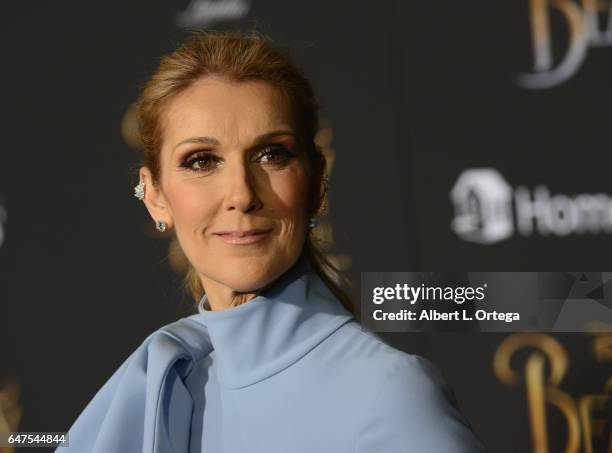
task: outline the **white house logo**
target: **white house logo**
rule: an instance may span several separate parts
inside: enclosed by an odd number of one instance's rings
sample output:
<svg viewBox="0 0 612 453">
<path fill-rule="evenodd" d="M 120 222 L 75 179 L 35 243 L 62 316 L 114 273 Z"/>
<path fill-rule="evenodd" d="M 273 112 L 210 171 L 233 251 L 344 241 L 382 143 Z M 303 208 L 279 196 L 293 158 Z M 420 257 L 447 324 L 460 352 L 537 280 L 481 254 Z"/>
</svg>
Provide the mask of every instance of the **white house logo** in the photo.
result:
<svg viewBox="0 0 612 453">
<path fill-rule="evenodd" d="M 493 167 L 492 168 L 468 169 L 461 173 L 450 194 L 450 198 L 454 205 L 455 216 L 450 226 L 458 236 L 467 241 L 490 244 L 509 238 L 516 234 L 525 237 L 536 235 L 546 236 L 551 235 L 561 236 L 587 234 L 612 234 L 612 196 L 603 193 L 566 195 L 562 194 L 551 195 L 549 189 L 543 185 L 538 185 L 532 189 L 525 186 L 512 187 Z"/>
<path fill-rule="evenodd" d="M 574 0 L 529 0 L 529 7 L 531 27 L 534 73 L 520 74 L 517 79 L 517 83 L 525 88 L 534 89 L 548 88 L 559 84 L 571 78 L 576 72 L 586 57 L 589 46 L 597 47 L 612 46 L 612 0 L 583 0 L 579 2 Z M 568 41 L 560 57 L 553 61 L 553 41 L 551 34 L 551 22 L 555 16 L 562 17 L 568 34 L 567 39 L 556 35 L 555 42 Z"/>
<path fill-rule="evenodd" d="M 484 243 L 493 243 L 504 239 L 513 234 L 512 212 L 511 208 L 512 188 L 494 169 L 468 169 L 462 173 L 451 192 L 451 198 L 454 203 L 456 215 L 452 225 L 453 230 L 460 236 L 467 240 Z"/>
<path fill-rule="evenodd" d="M 5 233 L 4 226 L 6 222 L 7 217 L 7 213 L 6 210 L 3 205 L 0 205 L 0 248 L 4 242 L 5 237 Z"/>
<path fill-rule="evenodd" d="M 178 26 L 183 28 L 200 27 L 206 27 L 222 21 L 237 20 L 244 18 L 250 10 L 250 4 L 248 0 L 192 0 L 185 10 L 176 14 L 175 18 L 175 22 Z"/>
</svg>

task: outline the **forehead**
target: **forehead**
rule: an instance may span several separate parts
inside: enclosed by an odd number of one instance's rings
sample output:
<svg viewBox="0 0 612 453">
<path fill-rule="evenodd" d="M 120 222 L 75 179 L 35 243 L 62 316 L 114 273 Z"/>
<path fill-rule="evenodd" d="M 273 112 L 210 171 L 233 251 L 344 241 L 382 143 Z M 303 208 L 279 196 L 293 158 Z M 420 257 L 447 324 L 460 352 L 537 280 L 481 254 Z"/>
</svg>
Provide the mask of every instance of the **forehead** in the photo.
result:
<svg viewBox="0 0 612 453">
<path fill-rule="evenodd" d="M 292 129 L 291 110 L 285 97 L 279 89 L 265 82 L 259 81 L 249 81 L 237 82 L 215 76 L 207 76 L 199 79 L 172 99 L 162 115 L 162 125 L 164 148 L 192 136 L 211 136 L 221 141 L 243 142 L 264 133 L 279 129 Z"/>
</svg>

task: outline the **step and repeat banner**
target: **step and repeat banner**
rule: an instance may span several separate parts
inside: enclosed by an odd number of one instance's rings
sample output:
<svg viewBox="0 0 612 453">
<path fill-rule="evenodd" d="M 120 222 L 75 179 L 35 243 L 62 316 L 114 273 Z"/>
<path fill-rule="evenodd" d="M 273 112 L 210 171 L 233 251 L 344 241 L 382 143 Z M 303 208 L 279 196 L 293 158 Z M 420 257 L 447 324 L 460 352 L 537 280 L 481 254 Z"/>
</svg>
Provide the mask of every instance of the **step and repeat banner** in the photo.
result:
<svg viewBox="0 0 612 453">
<path fill-rule="evenodd" d="M 612 452 L 612 208 L 612 2 L 608 0 L 547 0 L 411 2 L 292 2 L 245 0 L 183 0 L 172 2 L 21 2 L 3 6 L 0 48 L 3 61 L 2 150 L 0 166 L 0 431 L 65 432 L 92 396 L 142 340 L 160 326 L 196 311 L 181 287 L 181 268 L 167 235 L 159 234 L 144 207 L 133 196 L 140 147 L 132 105 L 161 56 L 175 48 L 192 29 L 257 29 L 289 49 L 313 84 L 321 104 L 322 128 L 316 138 L 327 156 L 330 176 L 328 213 L 316 231 L 327 243 L 326 254 L 352 278 L 359 320 L 399 349 L 428 357 L 444 372 L 474 430 L 490 452 Z"/>
</svg>

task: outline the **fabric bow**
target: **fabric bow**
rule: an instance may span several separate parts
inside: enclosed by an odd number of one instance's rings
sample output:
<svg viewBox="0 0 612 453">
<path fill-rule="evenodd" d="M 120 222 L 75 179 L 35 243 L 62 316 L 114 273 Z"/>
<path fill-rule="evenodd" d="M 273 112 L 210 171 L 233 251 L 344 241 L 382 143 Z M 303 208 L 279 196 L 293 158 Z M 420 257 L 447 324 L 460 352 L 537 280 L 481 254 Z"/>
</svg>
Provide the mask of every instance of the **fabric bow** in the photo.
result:
<svg viewBox="0 0 612 453">
<path fill-rule="evenodd" d="M 198 319 L 198 313 L 167 325 L 153 333 L 131 354 L 94 397 L 69 430 L 68 448 L 58 448 L 55 452 L 102 453 L 137 452 L 150 453 L 187 452 L 189 448 L 189 439 L 193 406 L 193 399 L 184 384 L 184 380 L 192 370 L 194 363 L 208 355 L 213 349 L 207 329 Z"/>
</svg>

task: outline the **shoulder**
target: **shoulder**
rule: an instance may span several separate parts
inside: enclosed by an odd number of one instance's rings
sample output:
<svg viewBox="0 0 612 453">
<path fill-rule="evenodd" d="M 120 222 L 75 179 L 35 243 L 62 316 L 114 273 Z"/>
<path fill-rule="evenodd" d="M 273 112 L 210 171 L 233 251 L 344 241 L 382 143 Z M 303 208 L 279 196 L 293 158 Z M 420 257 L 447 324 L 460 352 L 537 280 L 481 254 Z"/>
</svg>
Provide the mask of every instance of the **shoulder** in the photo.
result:
<svg viewBox="0 0 612 453">
<path fill-rule="evenodd" d="M 380 336 L 363 328 L 357 323 L 348 323 L 342 330 L 344 348 L 352 358 L 353 370 L 359 378 L 359 392 L 362 400 L 361 413 L 356 440 L 356 452 L 376 451 L 380 452 L 403 451 L 409 448 L 419 451 L 451 451 L 461 453 L 483 453 L 484 448 L 473 432 L 471 426 L 460 410 L 452 389 L 436 366 L 426 358 L 399 350 L 386 343 Z"/>
<path fill-rule="evenodd" d="M 380 336 L 366 329 L 356 322 L 352 321 L 344 325 L 330 336 L 325 347 L 325 361 L 333 363 L 337 373 L 345 378 L 349 376 L 359 376 L 359 379 L 351 379 L 350 386 L 350 391 L 365 395 L 370 395 L 384 389 L 395 389 L 391 392 L 407 394 L 430 392 L 440 389 L 444 391 L 450 390 L 437 367 L 423 357 L 405 352 L 390 345 Z"/>
<path fill-rule="evenodd" d="M 397 373 L 417 374 L 422 373 L 436 375 L 436 369 L 426 360 L 419 356 L 407 353 L 390 345 L 379 335 L 364 328 L 357 321 L 352 321 L 345 324 L 330 337 L 328 348 L 334 352 L 338 360 L 353 368 L 352 371 L 358 372 L 364 382 L 370 388 L 383 380 L 385 376 Z M 371 375 L 371 380 L 366 379 Z"/>
</svg>

